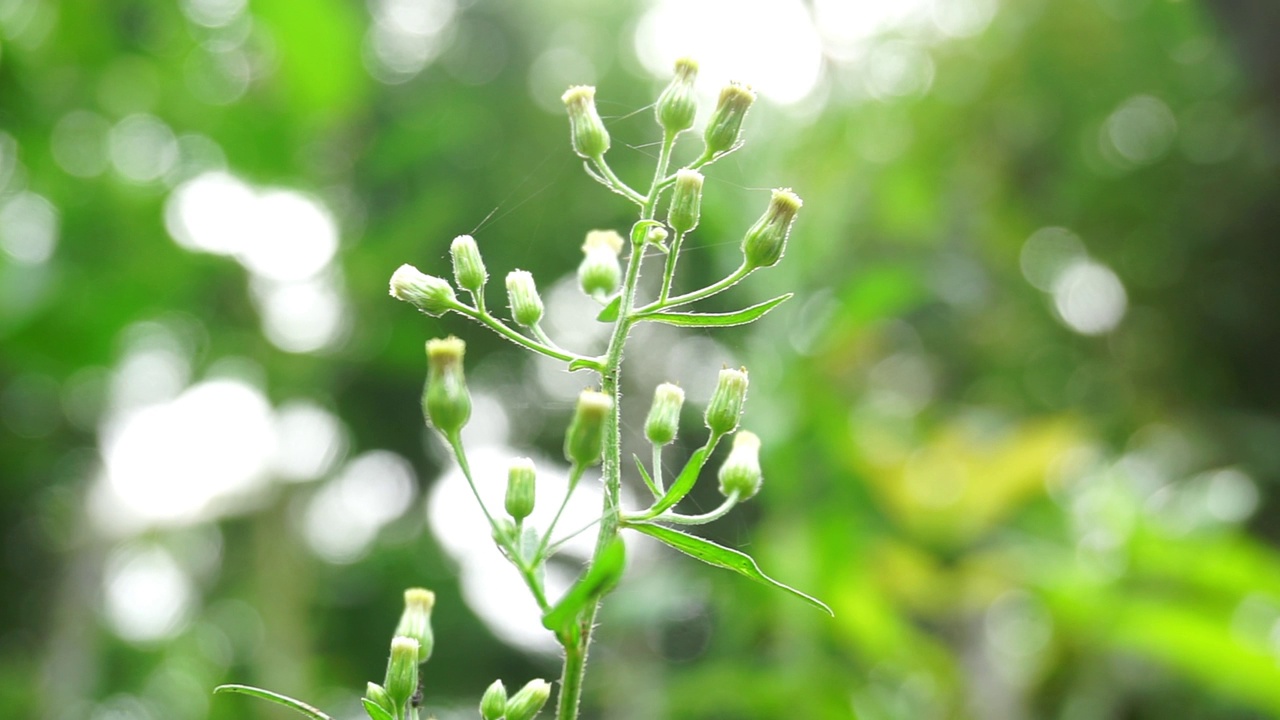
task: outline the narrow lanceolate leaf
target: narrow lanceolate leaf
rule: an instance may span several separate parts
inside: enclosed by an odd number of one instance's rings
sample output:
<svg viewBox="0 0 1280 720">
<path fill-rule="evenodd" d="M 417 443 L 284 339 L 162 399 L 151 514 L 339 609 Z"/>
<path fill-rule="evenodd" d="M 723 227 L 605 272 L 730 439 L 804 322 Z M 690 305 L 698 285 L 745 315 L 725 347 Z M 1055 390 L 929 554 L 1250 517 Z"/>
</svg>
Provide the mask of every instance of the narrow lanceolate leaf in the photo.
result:
<svg viewBox="0 0 1280 720">
<path fill-rule="evenodd" d="M 793 293 L 788 293 L 767 301 L 735 312 L 723 313 L 692 313 L 658 312 L 648 313 L 638 316 L 640 320 L 661 322 L 677 326 L 698 327 L 728 327 L 746 324 L 753 322 L 793 296 Z"/>
<path fill-rule="evenodd" d="M 394 720 L 393 716 L 385 709 L 369 698 L 362 698 L 362 702 L 365 709 L 371 720 Z"/>
<path fill-rule="evenodd" d="M 676 549 L 694 558 L 714 566 L 729 569 L 756 581 L 785 591 L 833 616 L 833 612 L 826 604 L 815 598 L 769 577 L 760 570 L 754 559 L 742 552 L 721 546 L 710 541 L 662 526 L 645 522 L 635 522 L 626 526 L 655 538 Z"/>
<path fill-rule="evenodd" d="M 333 720 L 330 716 L 304 702 L 267 690 L 251 686 L 232 684 L 218 686 L 213 693 L 228 692 L 249 695 L 287 707 L 313 720 Z"/>
<path fill-rule="evenodd" d="M 599 555 L 594 562 L 555 605 L 543 617 L 543 626 L 559 635 L 570 633 L 582 611 L 614 587 L 621 576 L 625 565 L 625 546 L 621 539 L 615 537 L 612 541 Z"/>
<path fill-rule="evenodd" d="M 610 323 L 616 321 L 619 315 L 621 300 L 621 295 L 617 295 L 603 308 L 597 316 L 596 321 Z"/>
<path fill-rule="evenodd" d="M 674 506 L 692 490 L 713 446 L 703 446 L 692 454 L 679 475 L 661 499 L 645 513 L 646 516 L 653 517 Z"/>
<path fill-rule="evenodd" d="M 597 360 L 586 358 L 577 358 L 569 362 L 568 369 L 571 372 L 584 369 L 591 370 L 598 372 L 603 368 Z"/>
<path fill-rule="evenodd" d="M 656 485 L 638 456 L 633 454 L 633 456 L 637 469 L 646 485 L 656 493 L 657 491 Z"/>
</svg>

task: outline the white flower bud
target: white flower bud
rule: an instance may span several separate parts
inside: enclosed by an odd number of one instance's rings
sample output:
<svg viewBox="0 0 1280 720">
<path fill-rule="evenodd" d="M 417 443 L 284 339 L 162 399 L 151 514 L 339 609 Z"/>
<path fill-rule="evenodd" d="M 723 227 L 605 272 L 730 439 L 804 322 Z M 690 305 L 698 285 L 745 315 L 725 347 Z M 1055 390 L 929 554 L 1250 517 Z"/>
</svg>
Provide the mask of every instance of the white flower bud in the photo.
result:
<svg viewBox="0 0 1280 720">
<path fill-rule="evenodd" d="M 531 273 L 516 269 L 508 274 L 506 280 L 509 303 L 513 318 L 520 326 L 531 327 L 539 323 L 544 313 L 544 305 L 538 293 L 534 279 Z"/>
<path fill-rule="evenodd" d="M 720 493 L 727 497 L 735 493 L 740 501 L 749 499 L 757 493 L 762 483 L 762 475 L 759 459 L 760 439 L 754 434 L 744 430 L 735 434 L 732 449 L 718 472 Z"/>
<path fill-rule="evenodd" d="M 443 279 L 422 273 L 411 265 L 405 264 L 397 268 L 390 281 L 390 295 L 396 298 L 414 305 L 423 312 L 438 317 L 451 310 L 456 301 L 456 297 L 451 286 Z"/>
<path fill-rule="evenodd" d="M 619 254 L 623 245 L 623 239 L 617 232 L 610 230 L 593 230 L 588 233 L 583 247 L 584 258 L 578 269 L 578 277 L 581 289 L 589 296 L 601 301 L 616 292 L 621 282 L 621 266 L 619 260 Z"/>
</svg>

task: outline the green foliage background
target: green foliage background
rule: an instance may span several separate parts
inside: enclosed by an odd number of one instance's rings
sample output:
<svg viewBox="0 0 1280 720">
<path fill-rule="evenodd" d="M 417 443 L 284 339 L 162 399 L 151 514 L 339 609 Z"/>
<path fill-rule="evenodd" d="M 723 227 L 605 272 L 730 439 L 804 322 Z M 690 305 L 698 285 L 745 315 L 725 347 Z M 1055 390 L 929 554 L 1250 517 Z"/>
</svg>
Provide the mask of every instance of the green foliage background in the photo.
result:
<svg viewBox="0 0 1280 720">
<path fill-rule="evenodd" d="M 1274 50 L 1250 40 L 1272 20 L 1267 4 L 1142 0 L 1001 2 L 989 27 L 975 37 L 901 40 L 930 58 L 934 72 L 928 91 L 877 99 L 859 89 L 869 66 L 827 59 L 823 88 L 797 109 L 761 102 L 748 119 L 747 148 L 709 173 L 703 224 L 689 243 L 686 288 L 735 267 L 739 234 L 764 206 L 768 187 L 793 185 L 806 202 L 785 261 L 719 300 L 725 310 L 791 290 L 799 295 L 757 326 L 715 336 L 753 371 L 747 425 L 764 437 L 765 487 L 757 500 L 707 531 L 753 552 L 773 575 L 823 597 L 837 612 L 834 621 L 786 597 L 670 555 L 631 574 L 610 602 L 588 677 L 588 712 L 598 718 L 1280 718 L 1280 558 L 1273 545 L 1280 442 L 1276 364 L 1280 216 Z M 57 244 L 47 261 L 32 263 L 0 248 L 0 715 L 16 718 L 273 718 L 272 709 L 207 694 L 219 682 L 252 682 L 341 710 L 380 674 L 403 587 L 422 584 L 437 591 L 437 657 L 426 669 L 428 705 L 446 716 L 475 702 L 492 678 L 555 677 L 556 660 L 507 647 L 466 607 L 453 565 L 427 530 L 421 499 L 442 470 L 418 414 L 425 337 L 453 332 L 469 339 L 469 363 L 515 400 L 508 412 L 528 444 L 554 454 L 570 407 L 532 392 L 532 372 L 515 350 L 455 318 L 425 319 L 386 297 L 386 279 L 401 261 L 444 276 L 450 239 L 474 229 L 492 274 L 527 268 L 544 288 L 577 265 L 582 233 L 597 226 L 625 230 L 631 208 L 582 176 L 554 101 L 529 90 L 547 49 L 567 46 L 587 59 L 616 143 L 610 157 L 622 177 L 645 177 L 655 129 L 646 106 L 664 81 L 641 69 L 632 42 L 639 4 L 478 0 L 458 7 L 431 63 L 404 83 L 381 83 L 370 70 L 368 37 L 378 6 L 335 0 L 254 0 L 230 27 L 206 28 L 188 17 L 196 2 L 6 0 L 0 7 L 0 205 L 31 191 L 56 209 Z M 276 404 L 307 397 L 342 418 L 350 457 L 373 448 L 395 451 L 413 463 L 421 486 L 412 508 L 384 528 L 368 554 L 347 565 L 317 560 L 297 531 L 297 512 L 321 484 L 270 483 L 211 519 L 124 535 L 103 530 L 91 515 L 109 386 L 142 323 L 158 323 L 190 353 L 193 381 L 234 362 Z M 341 228 L 336 266 L 350 324 L 341 344 L 323 352 L 287 353 L 265 338 L 249 277 L 232 259 L 183 250 L 165 230 L 165 202 L 177 183 L 218 164 L 253 185 L 295 188 L 321 199 Z M 113 551 L 138 545 L 163 547 L 194 568 L 198 595 L 180 632 L 160 642 L 127 643 L 103 620 L 104 577 Z M 1028 239 L 1045 227 L 1067 227 L 1124 285 L 1128 310 L 1114 331 L 1086 337 L 1060 321 L 1053 296 L 1027 282 Z M 103 136 L 76 151 L 92 172 L 68 173 L 54 139 L 61 121 L 74 111 L 91 111 L 106 128 L 141 112 L 202 141 L 162 180 L 132 182 L 109 161 Z M 1154 97 L 1161 126 L 1117 151 L 1118 122 Z M 0 208 L 0 239 L 25 232 Z M 714 502 L 712 482 L 693 499 Z"/>
</svg>

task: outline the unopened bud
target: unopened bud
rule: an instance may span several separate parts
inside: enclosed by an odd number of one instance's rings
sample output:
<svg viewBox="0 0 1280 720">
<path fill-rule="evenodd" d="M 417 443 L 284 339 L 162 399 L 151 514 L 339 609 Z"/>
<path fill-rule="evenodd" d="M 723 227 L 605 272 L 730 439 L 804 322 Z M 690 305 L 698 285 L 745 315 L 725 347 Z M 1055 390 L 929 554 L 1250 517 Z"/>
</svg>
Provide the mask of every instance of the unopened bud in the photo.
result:
<svg viewBox="0 0 1280 720">
<path fill-rule="evenodd" d="M 747 86 L 734 82 L 722 89 L 715 109 L 705 129 L 704 138 L 706 149 L 704 155 L 708 157 L 730 151 L 738 145 L 741 127 L 748 110 L 756 99 L 755 93 Z"/>
<path fill-rule="evenodd" d="M 466 386 L 463 365 L 465 342 L 453 336 L 443 339 L 433 339 L 426 342 L 428 361 L 428 376 L 423 396 L 423 405 L 428 421 L 446 436 L 452 436 L 459 432 L 469 419 L 471 408 L 471 400 Z"/>
<path fill-rule="evenodd" d="M 675 438 L 678 431 L 681 411 L 685 396 L 684 392 L 680 387 L 670 383 L 661 383 L 655 390 L 653 401 L 645 425 L 645 435 L 652 444 L 660 446 L 671 443 Z"/>
<path fill-rule="evenodd" d="M 799 197 L 789 189 L 773 189 L 771 200 L 766 211 L 746 233 L 742 243 L 742 249 L 748 269 L 771 266 L 777 263 L 783 255 L 789 232 L 797 214 L 803 203 Z"/>
<path fill-rule="evenodd" d="M 531 273 L 520 270 L 516 270 L 509 273 L 506 278 L 509 304 L 513 318 L 520 326 L 531 327 L 539 323 L 544 313 L 544 305 L 538 293 L 534 279 Z"/>
<path fill-rule="evenodd" d="M 578 269 L 578 279 L 583 292 L 589 296 L 601 300 L 611 295 L 618 289 L 621 279 L 621 267 L 619 261 L 619 254 L 623 245 L 623 239 L 617 232 L 610 230 L 593 230 L 588 233 L 583 246 L 584 258 Z"/>
<path fill-rule="evenodd" d="M 675 62 L 675 75 L 656 101 L 655 110 L 658 123 L 669 133 L 675 134 L 690 128 L 694 122 L 697 106 L 694 88 L 698 67 L 697 61 L 687 58 L 681 58 Z"/>
<path fill-rule="evenodd" d="M 609 395 L 591 390 L 585 390 L 580 393 L 572 420 L 566 433 L 565 446 L 565 457 L 573 464 L 584 467 L 594 465 L 600 461 L 604 443 L 604 431 L 607 418 L 613 410 L 613 402 Z"/>
<path fill-rule="evenodd" d="M 505 720 L 530 720 L 538 714 L 550 697 L 551 685 L 541 678 L 530 681 L 508 700 L 505 711 Z"/>
<path fill-rule="evenodd" d="M 394 711 L 391 699 L 383 687 L 373 682 L 367 683 L 366 698 L 389 713 L 394 717 Z"/>
<path fill-rule="evenodd" d="M 529 516 L 535 507 L 536 473 L 533 461 L 528 458 L 517 458 L 509 465 L 507 488 L 505 498 L 505 509 L 510 516 L 518 522 Z"/>
<path fill-rule="evenodd" d="M 762 483 L 762 475 L 759 458 L 760 439 L 754 434 L 744 430 L 735 434 L 731 450 L 718 474 L 720 493 L 727 497 L 736 493 L 740 501 L 749 499 L 757 493 Z"/>
<path fill-rule="evenodd" d="M 645 233 L 645 243 L 654 245 L 659 247 L 665 249 L 665 242 L 668 237 L 667 230 L 656 223 L 648 228 Z"/>
<path fill-rule="evenodd" d="M 393 638 L 384 687 L 394 709 L 402 708 L 418 690 L 418 654 L 419 648 L 417 640 L 407 637 L 398 636 Z"/>
<path fill-rule="evenodd" d="M 697 227 L 700 217 L 701 198 L 704 178 L 699 172 L 685 168 L 677 172 L 668 214 L 668 225 L 678 233 L 686 233 Z"/>
<path fill-rule="evenodd" d="M 725 435 L 737 428 L 745 400 L 748 384 L 748 376 L 745 369 L 735 370 L 721 369 L 716 387 L 706 409 L 705 420 L 707 427 L 714 433 Z"/>
<path fill-rule="evenodd" d="M 419 663 L 425 663 L 431 656 L 434 644 L 434 638 L 431 623 L 431 614 L 435 601 L 434 592 L 421 588 L 411 588 L 404 592 L 405 607 L 395 631 L 395 635 L 413 638 L 419 643 Z"/>
<path fill-rule="evenodd" d="M 483 695 L 480 704 L 480 712 L 483 720 L 501 720 L 506 713 L 507 695 L 505 688 L 501 680 L 495 680 L 487 689 Z"/>
<path fill-rule="evenodd" d="M 413 305 L 426 314 L 438 317 L 451 310 L 456 302 L 456 297 L 451 286 L 443 279 L 422 273 L 411 265 L 404 264 L 395 271 L 390 281 L 390 295 Z"/>
<path fill-rule="evenodd" d="M 488 278 L 487 272 L 475 240 L 471 235 L 461 235 L 454 239 L 451 246 L 451 250 L 455 279 L 459 287 L 467 290 L 474 294 L 480 293 Z"/>
<path fill-rule="evenodd" d="M 584 159 L 600 159 L 610 147 L 610 137 L 597 111 L 594 98 L 595 88 L 591 86 L 573 86 L 561 96 L 567 108 L 571 126 L 571 138 L 574 151 Z"/>
</svg>

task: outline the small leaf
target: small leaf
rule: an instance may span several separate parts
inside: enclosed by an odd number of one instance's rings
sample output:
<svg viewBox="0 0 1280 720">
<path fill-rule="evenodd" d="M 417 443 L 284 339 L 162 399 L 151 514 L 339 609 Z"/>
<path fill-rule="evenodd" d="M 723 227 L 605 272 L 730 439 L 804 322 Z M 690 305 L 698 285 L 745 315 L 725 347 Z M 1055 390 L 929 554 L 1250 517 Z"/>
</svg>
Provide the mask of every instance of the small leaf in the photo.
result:
<svg viewBox="0 0 1280 720">
<path fill-rule="evenodd" d="M 362 698 L 362 702 L 365 709 L 371 720 L 394 720 L 393 716 L 385 709 L 369 698 Z"/>
<path fill-rule="evenodd" d="M 315 720 L 332 720 L 332 718 L 321 711 L 306 703 L 277 693 L 256 687 L 236 684 L 220 685 L 214 689 L 214 693 L 228 692 L 249 695 L 290 708 L 303 715 Z"/>
<path fill-rule="evenodd" d="M 650 489 L 656 494 L 658 491 L 657 487 L 638 455 L 632 454 L 637 468 L 643 480 Z"/>
<path fill-rule="evenodd" d="M 693 453 L 680 473 L 662 498 L 644 514 L 648 516 L 655 516 L 679 503 L 693 488 L 708 457 L 714 446 L 709 444 L 700 448 Z"/>
<path fill-rule="evenodd" d="M 625 545 L 620 538 L 615 537 L 601 552 L 595 561 L 565 594 L 543 617 L 543 626 L 561 636 L 571 631 L 583 610 L 614 587 L 620 578 L 625 566 Z"/>
<path fill-rule="evenodd" d="M 600 312 L 596 317 L 596 321 L 609 323 L 614 322 L 618 319 L 621 302 L 621 295 L 616 295 Z M 570 370 L 574 369 L 571 364 Z"/>
<path fill-rule="evenodd" d="M 676 549 L 694 558 L 711 565 L 731 570 L 756 581 L 785 591 L 833 616 L 832 610 L 824 603 L 802 592 L 769 577 L 760 570 L 754 559 L 742 552 L 721 546 L 707 540 L 655 524 L 641 522 L 627 524 L 628 527 L 655 538 Z"/>
<path fill-rule="evenodd" d="M 731 327 L 750 323 L 762 317 L 771 310 L 792 297 L 794 293 L 789 293 L 735 312 L 725 313 L 690 313 L 656 312 L 639 315 L 640 320 L 661 322 L 677 326 L 694 327 Z"/>
</svg>

